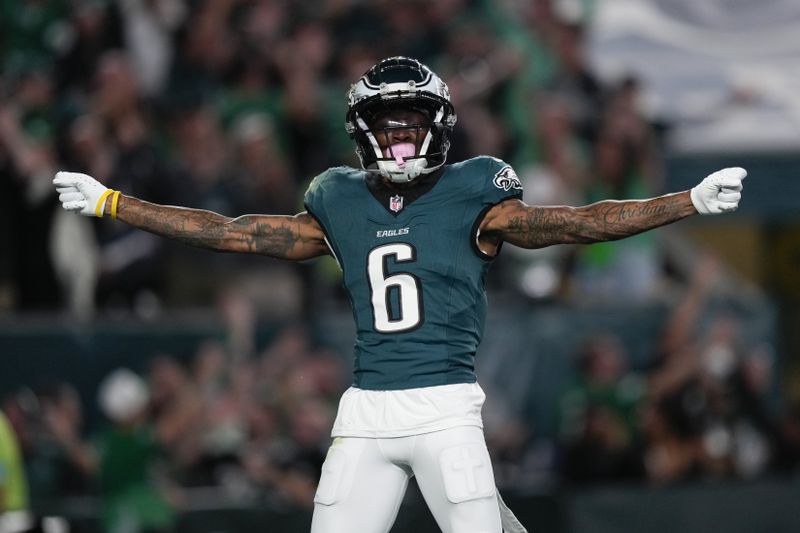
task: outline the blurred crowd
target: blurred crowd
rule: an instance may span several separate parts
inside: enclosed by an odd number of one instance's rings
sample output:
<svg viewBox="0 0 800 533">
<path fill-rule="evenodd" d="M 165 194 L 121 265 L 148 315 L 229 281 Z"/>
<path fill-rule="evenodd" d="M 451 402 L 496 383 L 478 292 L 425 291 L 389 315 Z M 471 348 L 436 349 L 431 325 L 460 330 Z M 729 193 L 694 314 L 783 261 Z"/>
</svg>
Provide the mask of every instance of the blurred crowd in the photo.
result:
<svg viewBox="0 0 800 533">
<path fill-rule="evenodd" d="M 115 309 L 150 316 L 165 307 L 207 306 L 229 289 L 249 294 L 265 308 L 301 314 L 312 306 L 310 293 L 338 295 L 338 281 L 330 264 L 296 265 L 195 251 L 116 223 L 85 220 L 61 212 L 49 181 L 57 169 L 88 172 L 108 186 L 150 201 L 210 209 L 232 216 L 251 212 L 291 214 L 302 210 L 302 193 L 312 177 L 331 165 L 358 165 L 353 146 L 343 127 L 346 89 L 376 61 L 390 55 L 411 55 L 430 65 L 448 82 L 459 118 L 449 158 L 454 161 L 485 153 L 510 162 L 525 183 L 529 202 L 580 204 L 603 198 L 645 197 L 660 192 L 659 128 L 641 113 L 641 87 L 633 76 L 602 84 L 588 66 L 584 47 L 594 2 L 551 0 L 491 2 L 482 0 L 290 2 L 286 0 L 1 0 L 0 9 L 0 245 L 11 252 L 0 256 L 0 311 L 63 310 L 81 318 Z M 659 291 L 664 254 L 652 236 L 644 236 L 583 249 L 567 247 L 518 255 L 499 262 L 509 275 L 497 276 L 499 285 L 536 297 L 591 296 L 648 298 Z"/>
<path fill-rule="evenodd" d="M 691 481 L 750 480 L 777 475 L 796 475 L 800 464 L 800 410 L 786 410 L 776 395 L 779 381 L 773 344 L 745 339 L 743 319 L 730 309 L 714 307 L 720 282 L 718 261 L 708 258 L 699 263 L 684 294 L 675 304 L 652 346 L 652 358 L 641 368 L 633 369 L 623 341 L 613 335 L 601 334 L 588 338 L 578 354 L 574 381 L 561 395 L 559 436 L 561 473 L 565 481 L 576 484 L 646 480 L 657 486 Z"/>
<path fill-rule="evenodd" d="M 66 381 L 50 381 L 7 393 L 1 407 L 17 438 L 31 501 L 39 505 L 87 495 L 101 497 L 104 531 L 168 531 L 175 519 L 175 510 L 210 502 L 204 491 L 211 489 L 213 505 L 268 505 L 279 508 L 310 507 L 330 439 L 329 435 L 339 395 L 345 390 L 349 377 L 339 357 L 328 350 L 310 345 L 308 332 L 299 327 L 282 330 L 263 351 L 246 358 L 234 356 L 228 345 L 212 339 L 202 343 L 188 362 L 163 353 L 152 356 L 139 372 L 122 367 L 107 374 L 98 386 L 95 400 L 102 416 L 90 429 L 87 412 L 78 390 Z"/>
</svg>

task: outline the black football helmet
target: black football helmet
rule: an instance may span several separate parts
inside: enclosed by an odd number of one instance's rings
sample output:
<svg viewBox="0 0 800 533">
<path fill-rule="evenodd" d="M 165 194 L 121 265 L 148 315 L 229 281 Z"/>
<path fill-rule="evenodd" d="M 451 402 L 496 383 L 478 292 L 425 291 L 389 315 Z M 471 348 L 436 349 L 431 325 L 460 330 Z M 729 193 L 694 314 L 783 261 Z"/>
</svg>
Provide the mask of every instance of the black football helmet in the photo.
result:
<svg viewBox="0 0 800 533">
<path fill-rule="evenodd" d="M 408 182 L 423 174 L 432 172 L 444 164 L 449 146 L 448 132 L 452 131 L 457 119 L 446 84 L 424 64 L 412 58 L 398 56 L 382 60 L 365 73 L 348 91 L 348 110 L 346 116 L 346 129 L 356 143 L 356 151 L 365 170 L 375 171 L 395 182 Z M 371 128 L 376 118 L 393 109 L 408 109 L 422 113 L 429 118 L 427 123 L 407 126 L 428 130 L 426 134 L 417 142 L 415 154 L 403 158 L 385 157 Z"/>
</svg>

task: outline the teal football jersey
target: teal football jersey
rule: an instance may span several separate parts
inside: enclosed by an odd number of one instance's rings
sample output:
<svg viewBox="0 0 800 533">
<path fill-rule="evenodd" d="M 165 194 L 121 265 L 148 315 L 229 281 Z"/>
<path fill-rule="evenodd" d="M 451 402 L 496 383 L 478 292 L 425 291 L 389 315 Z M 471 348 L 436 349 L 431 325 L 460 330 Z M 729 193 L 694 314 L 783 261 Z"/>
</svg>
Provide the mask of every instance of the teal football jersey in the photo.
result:
<svg viewBox="0 0 800 533">
<path fill-rule="evenodd" d="M 318 176 L 311 183 L 305 196 L 306 209 L 322 226 L 329 245 L 343 272 L 343 284 L 350 298 L 357 330 L 353 386 L 374 390 L 395 390 L 458 383 L 475 382 L 474 357 L 482 336 L 486 310 L 485 278 L 492 258 L 478 250 L 476 236 L 479 222 L 490 208 L 505 199 L 521 197 L 522 187 L 511 167 L 498 159 L 483 156 L 447 166 L 409 190 L 388 189 L 379 176 L 348 167 L 332 168 Z"/>
</svg>

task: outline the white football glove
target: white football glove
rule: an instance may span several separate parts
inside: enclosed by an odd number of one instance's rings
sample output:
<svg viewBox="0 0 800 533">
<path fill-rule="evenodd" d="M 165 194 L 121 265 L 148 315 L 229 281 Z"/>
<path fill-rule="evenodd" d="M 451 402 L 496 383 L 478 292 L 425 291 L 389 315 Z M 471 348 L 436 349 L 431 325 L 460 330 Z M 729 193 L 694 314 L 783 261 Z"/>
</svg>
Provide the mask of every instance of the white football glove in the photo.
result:
<svg viewBox="0 0 800 533">
<path fill-rule="evenodd" d="M 109 189 L 87 174 L 73 172 L 59 171 L 53 180 L 64 210 L 78 212 L 85 216 L 103 217 L 106 200 L 114 191 Z"/>
<path fill-rule="evenodd" d="M 717 171 L 709 175 L 699 184 L 690 190 L 690 194 L 693 205 L 699 213 L 704 215 L 730 212 L 736 210 L 741 197 L 742 181 L 747 174 L 745 169 L 738 167 L 732 167 Z"/>
</svg>

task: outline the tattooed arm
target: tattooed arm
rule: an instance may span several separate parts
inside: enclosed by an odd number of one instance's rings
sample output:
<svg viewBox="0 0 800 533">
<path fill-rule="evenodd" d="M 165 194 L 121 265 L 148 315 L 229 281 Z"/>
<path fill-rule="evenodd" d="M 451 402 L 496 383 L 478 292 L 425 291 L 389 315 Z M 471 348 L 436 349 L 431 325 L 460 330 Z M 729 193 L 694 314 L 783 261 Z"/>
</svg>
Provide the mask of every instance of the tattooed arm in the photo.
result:
<svg viewBox="0 0 800 533">
<path fill-rule="evenodd" d="M 738 167 L 728 167 L 707 175 L 698 185 L 687 191 L 665 195 L 645 200 L 608 200 L 581 207 L 554 206 L 548 207 L 529 206 L 518 200 L 507 200 L 493 207 L 482 221 L 479 230 L 478 244 L 485 253 L 494 255 L 500 243 L 506 241 L 524 248 L 540 248 L 555 244 L 578 243 L 589 243 L 620 239 L 677 221 L 693 214 L 712 215 L 736 211 L 741 197 L 742 181 L 748 175 L 745 169 Z"/>
<path fill-rule="evenodd" d="M 282 259 L 299 261 L 329 253 L 323 231 L 315 219 L 306 213 L 293 216 L 247 215 L 232 219 L 210 211 L 154 204 L 111 190 L 87 174 L 65 171 L 59 171 L 53 181 L 64 209 L 86 216 L 101 218 L 107 214 L 140 229 L 190 245 L 218 251 L 249 253 L 256 253 Z"/>
<path fill-rule="evenodd" d="M 524 248 L 540 248 L 556 244 L 579 243 L 589 243 L 621 239 L 654 228 L 668 224 L 697 213 L 688 191 L 679 193 L 670 194 L 646 200 L 630 200 L 624 201 L 608 200 L 581 207 L 555 206 L 549 207 L 530 206 L 519 200 L 507 200 L 497 205 L 488 212 L 480 227 L 479 242 L 484 251 L 492 255 L 502 240 Z"/>
<path fill-rule="evenodd" d="M 122 195 L 119 199 L 117 218 L 137 228 L 191 245 L 216 251 L 254 253 L 282 259 L 297 261 L 328 254 L 323 231 L 315 219 L 305 212 L 292 216 L 262 215 L 245 215 L 233 219 L 210 211 L 154 204 L 131 197 Z M 110 209 L 111 199 L 107 199 L 106 210 Z"/>
</svg>

